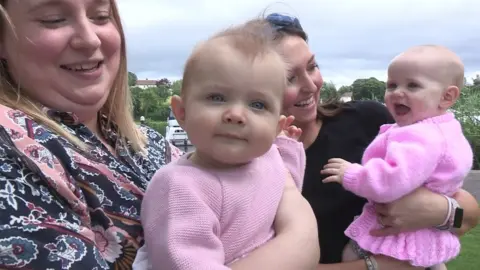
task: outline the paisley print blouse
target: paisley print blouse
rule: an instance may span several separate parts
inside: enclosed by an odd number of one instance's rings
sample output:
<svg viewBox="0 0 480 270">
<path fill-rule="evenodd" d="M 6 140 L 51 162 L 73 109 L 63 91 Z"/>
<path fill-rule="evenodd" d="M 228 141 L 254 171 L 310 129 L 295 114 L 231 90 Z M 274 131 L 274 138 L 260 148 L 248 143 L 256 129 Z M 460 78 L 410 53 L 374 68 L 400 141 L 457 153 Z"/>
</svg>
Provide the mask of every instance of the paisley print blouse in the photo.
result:
<svg viewBox="0 0 480 270">
<path fill-rule="evenodd" d="M 116 269 L 131 269 L 137 250 L 143 243 L 143 232 L 139 218 L 141 202 L 145 188 L 156 170 L 173 158 L 182 155 L 180 151 L 172 146 L 157 132 L 145 126 L 140 126 L 141 131 L 149 138 L 145 153 L 134 153 L 128 143 L 124 145 L 118 140 L 114 124 L 107 125 L 106 117 L 100 117 L 101 130 L 108 143 L 117 149 L 116 155 L 112 155 L 89 129 L 77 122 L 72 114 L 47 110 L 50 117 L 56 121 L 69 132 L 89 146 L 88 152 L 80 150 L 42 124 L 35 122 L 21 111 L 0 105 L 0 269 L 80 269 L 85 270 Z"/>
</svg>

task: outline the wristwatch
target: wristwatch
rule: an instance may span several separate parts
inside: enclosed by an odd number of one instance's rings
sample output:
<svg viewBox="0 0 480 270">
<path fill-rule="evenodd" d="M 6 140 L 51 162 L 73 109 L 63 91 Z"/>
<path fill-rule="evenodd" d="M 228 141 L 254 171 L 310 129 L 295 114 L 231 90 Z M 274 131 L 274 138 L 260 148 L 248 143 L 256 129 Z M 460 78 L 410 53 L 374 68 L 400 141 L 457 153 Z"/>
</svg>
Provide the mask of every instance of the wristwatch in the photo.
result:
<svg viewBox="0 0 480 270">
<path fill-rule="evenodd" d="M 448 214 L 444 222 L 440 225 L 436 227 L 437 229 L 442 230 L 449 230 L 461 228 L 463 221 L 463 217 L 464 213 L 463 208 L 461 208 L 457 201 L 454 199 L 444 195 L 444 196 L 447 200 L 449 204 Z"/>
<path fill-rule="evenodd" d="M 378 264 L 374 257 L 369 255 L 368 256 L 364 256 L 364 258 L 367 268 L 367 270 L 377 270 L 379 269 Z"/>
</svg>

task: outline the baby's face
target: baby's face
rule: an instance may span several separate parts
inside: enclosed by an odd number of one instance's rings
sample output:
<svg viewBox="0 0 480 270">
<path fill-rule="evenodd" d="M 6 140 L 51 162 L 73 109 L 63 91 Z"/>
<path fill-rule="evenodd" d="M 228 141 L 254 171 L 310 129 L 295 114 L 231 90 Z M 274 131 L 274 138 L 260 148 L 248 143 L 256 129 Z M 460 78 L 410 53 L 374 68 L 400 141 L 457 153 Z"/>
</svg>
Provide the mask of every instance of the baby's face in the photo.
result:
<svg viewBox="0 0 480 270">
<path fill-rule="evenodd" d="M 184 101 L 185 107 L 185 122 L 184 126 L 190 139 L 195 146 L 199 157 L 219 166 L 228 166 L 244 164 L 265 153 L 269 150 L 278 132 L 278 125 L 286 79 L 285 65 L 275 56 L 268 56 L 251 61 L 247 60 L 235 51 L 227 48 L 220 48 L 215 54 L 208 57 L 208 61 L 195 71 L 192 79 L 191 88 L 187 89 Z"/>
<path fill-rule="evenodd" d="M 445 84 L 445 80 L 442 76 L 443 72 L 435 65 L 435 61 L 417 54 L 405 54 L 393 60 L 388 70 L 388 77 L 385 95 L 385 102 L 388 109 L 394 118 L 397 124 L 401 126 L 409 125 L 427 118 L 434 117 L 445 112 L 440 106 L 443 94 L 449 85 Z"/>
</svg>

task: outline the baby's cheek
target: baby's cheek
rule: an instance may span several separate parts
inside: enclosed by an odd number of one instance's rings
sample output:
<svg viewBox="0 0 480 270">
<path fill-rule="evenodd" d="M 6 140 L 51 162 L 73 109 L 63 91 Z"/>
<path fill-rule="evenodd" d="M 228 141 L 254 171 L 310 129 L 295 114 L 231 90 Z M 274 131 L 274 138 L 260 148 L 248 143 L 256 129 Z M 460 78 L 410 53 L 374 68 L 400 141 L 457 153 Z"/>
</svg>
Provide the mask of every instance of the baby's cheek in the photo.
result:
<svg viewBox="0 0 480 270">
<path fill-rule="evenodd" d="M 284 105 L 283 103 L 284 109 L 287 109 L 293 105 L 296 99 L 298 94 L 298 90 L 294 88 L 287 88 L 284 94 Z"/>
</svg>

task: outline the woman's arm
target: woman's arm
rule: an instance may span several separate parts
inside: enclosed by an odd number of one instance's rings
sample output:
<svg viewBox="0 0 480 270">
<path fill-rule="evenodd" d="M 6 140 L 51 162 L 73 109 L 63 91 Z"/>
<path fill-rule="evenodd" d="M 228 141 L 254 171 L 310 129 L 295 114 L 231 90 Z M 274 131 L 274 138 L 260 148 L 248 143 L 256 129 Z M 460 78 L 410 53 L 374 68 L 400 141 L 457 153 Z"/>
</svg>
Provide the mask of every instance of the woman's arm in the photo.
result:
<svg viewBox="0 0 480 270">
<path fill-rule="evenodd" d="M 230 265 L 232 270 L 242 270 L 257 269 L 274 270 L 309 269 L 313 270 L 318 262 L 318 257 L 314 264 L 312 258 L 316 257 L 313 253 L 317 253 L 314 247 L 312 247 L 311 239 L 315 239 L 316 243 L 318 240 L 314 238 L 308 230 L 302 232 L 300 231 L 290 230 L 278 235 L 273 239 L 254 251 L 246 257 Z"/>
<path fill-rule="evenodd" d="M 348 262 L 332 264 L 319 264 L 317 268 L 317 270 L 368 270 L 364 261 L 362 260 L 358 260 L 356 261 Z"/>
<path fill-rule="evenodd" d="M 423 268 L 414 267 L 405 262 L 394 260 L 394 259 L 382 256 L 373 256 L 376 262 L 379 270 L 391 269 L 400 270 L 419 270 Z M 348 262 L 333 264 L 319 264 L 316 270 L 367 270 L 366 264 L 364 260 L 358 260 L 356 261 Z"/>
<path fill-rule="evenodd" d="M 432 192 L 427 189 L 422 187 L 408 195 L 396 201 L 389 204 L 380 204 L 376 205 L 376 209 L 379 216 L 386 227 L 372 232 L 373 235 L 380 236 L 392 235 L 404 231 L 412 231 L 420 229 L 434 227 L 443 223 L 448 213 L 448 201 L 441 195 Z M 454 232 L 460 236 L 472 229 L 478 224 L 480 213 L 478 204 L 473 196 L 466 191 L 461 189 L 453 197 L 464 210 L 464 215 L 462 227 Z"/>
<path fill-rule="evenodd" d="M 276 215 L 275 225 L 276 237 L 262 246 L 255 250 L 246 257 L 232 264 L 231 267 L 233 270 L 254 269 L 274 270 L 309 269 L 316 269 L 320 257 L 320 253 L 317 224 L 313 211 L 308 203 L 302 196 L 291 177 L 289 177 Z"/>
<path fill-rule="evenodd" d="M 158 151 L 164 154 L 164 159 L 166 165 L 172 161 L 176 160 L 180 157 L 185 153 L 170 142 L 161 134 L 157 131 L 148 126 L 142 125 L 140 128 L 140 130 L 148 139 L 150 145 L 154 147 Z"/>
</svg>

